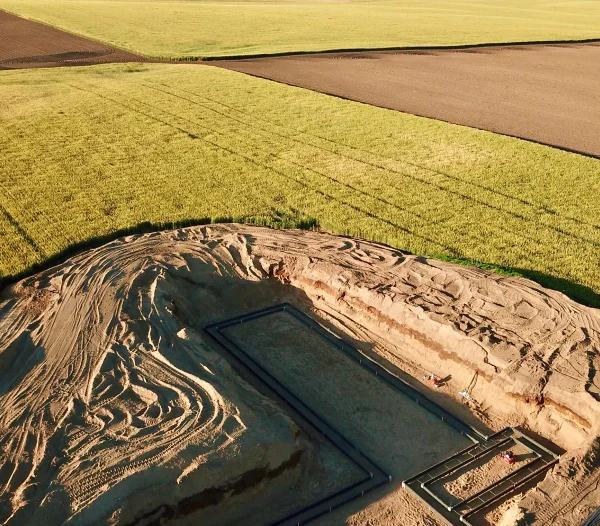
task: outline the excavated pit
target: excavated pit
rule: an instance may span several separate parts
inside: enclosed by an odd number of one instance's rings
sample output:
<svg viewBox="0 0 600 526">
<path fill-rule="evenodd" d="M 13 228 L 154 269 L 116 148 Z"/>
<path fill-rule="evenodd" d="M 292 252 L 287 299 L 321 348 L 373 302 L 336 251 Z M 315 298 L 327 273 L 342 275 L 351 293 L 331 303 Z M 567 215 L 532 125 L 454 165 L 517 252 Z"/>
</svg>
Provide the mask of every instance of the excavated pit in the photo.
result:
<svg viewBox="0 0 600 526">
<path fill-rule="evenodd" d="M 592 489 L 574 505 L 577 490 L 599 478 L 596 450 L 600 412 L 595 376 L 600 346 L 600 313 L 525 279 L 503 277 L 477 269 L 411 256 L 381 245 L 314 232 L 280 231 L 241 225 L 219 225 L 128 237 L 82 254 L 5 290 L 0 300 L 0 488 L 0 516 L 7 525 L 43 520 L 48 524 L 87 524 L 93 516 L 96 524 L 269 524 L 327 493 L 337 492 L 363 476 L 355 465 L 303 423 L 202 330 L 208 324 L 282 302 L 290 302 L 368 356 L 374 357 L 461 419 L 493 431 L 517 425 L 557 444 L 567 452 L 544 481 L 506 512 L 523 505 L 532 518 L 550 516 L 554 508 L 563 525 L 574 524 L 600 497 Z M 393 484 L 323 518 L 316 524 L 430 524 L 437 518 Z M 345 418 L 349 436 L 358 424 L 349 422 L 355 407 L 370 412 L 372 434 L 356 437 L 389 452 L 400 436 L 375 425 L 368 398 L 379 396 L 374 385 L 353 397 L 336 394 L 343 407 L 329 418 Z M 327 408 L 311 385 L 311 366 L 328 367 L 324 355 L 313 364 L 308 343 L 293 368 L 308 388 L 304 396 Z M 268 342 L 290 347 L 267 323 L 253 344 L 258 357 Z M 338 373 L 339 358 L 329 367 L 342 377 L 331 379 L 351 388 L 359 373 Z M 416 463 L 413 470 L 463 446 L 458 442 Z M 447 381 L 434 391 L 420 378 L 432 371 Z M 469 402 L 459 395 L 477 370 L 479 374 Z M 404 411 L 390 405 L 382 408 L 381 421 L 390 421 Z M 291 359 L 282 354 L 277 375 L 286 376 Z M 469 490 L 467 476 L 459 481 L 460 495 Z M 236 337 L 253 342 L 242 330 Z"/>
</svg>

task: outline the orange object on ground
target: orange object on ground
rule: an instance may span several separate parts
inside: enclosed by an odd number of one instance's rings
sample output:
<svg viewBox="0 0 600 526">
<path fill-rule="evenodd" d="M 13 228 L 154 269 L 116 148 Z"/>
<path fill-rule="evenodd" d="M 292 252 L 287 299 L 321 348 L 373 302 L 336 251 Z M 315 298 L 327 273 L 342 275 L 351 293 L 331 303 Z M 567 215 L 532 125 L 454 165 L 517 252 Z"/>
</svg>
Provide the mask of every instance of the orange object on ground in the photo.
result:
<svg viewBox="0 0 600 526">
<path fill-rule="evenodd" d="M 508 451 L 502 455 L 503 461 L 504 459 L 507 463 L 511 464 L 515 462 L 515 457 L 513 452 L 512 451 Z"/>
</svg>

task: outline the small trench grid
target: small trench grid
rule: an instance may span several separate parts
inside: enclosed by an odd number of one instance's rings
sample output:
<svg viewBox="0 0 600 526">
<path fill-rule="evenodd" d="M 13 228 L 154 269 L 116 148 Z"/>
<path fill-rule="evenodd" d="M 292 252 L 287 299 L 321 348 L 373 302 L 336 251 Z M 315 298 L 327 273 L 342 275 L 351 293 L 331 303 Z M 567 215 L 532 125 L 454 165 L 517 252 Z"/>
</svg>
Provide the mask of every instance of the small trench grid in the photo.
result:
<svg viewBox="0 0 600 526">
<path fill-rule="evenodd" d="M 402 482 L 403 487 L 425 503 L 447 524 L 452 526 L 461 525 L 474 526 L 470 520 L 476 513 L 489 507 L 501 499 L 542 474 L 558 461 L 558 456 L 537 442 L 513 428 L 509 427 L 460 452 Z M 518 468 L 491 484 L 461 500 L 455 499 L 450 502 L 432 488 L 433 483 L 450 475 L 460 469 L 466 468 L 489 456 L 498 454 L 517 445 L 534 457 Z"/>
<path fill-rule="evenodd" d="M 337 337 L 312 318 L 288 303 L 282 303 L 239 316 L 207 325 L 205 331 L 230 352 L 265 384 L 288 404 L 315 430 L 320 433 L 365 474 L 360 480 L 301 509 L 275 522 L 270 526 L 297 526 L 305 524 L 382 485 L 392 481 L 392 476 L 357 448 L 328 422 L 293 393 L 240 347 L 224 334 L 224 330 L 233 326 L 265 317 L 280 312 L 286 312 L 396 390 L 472 441 L 472 445 L 402 482 L 403 487 L 420 500 L 444 522 L 452 526 L 472 525 L 468 519 L 479 511 L 491 505 L 512 491 L 543 473 L 558 461 L 558 456 L 513 428 L 507 428 L 492 435 L 487 435 L 455 416 L 386 368 L 376 360 L 365 355 L 348 342 Z M 516 443 L 536 458 L 474 494 L 459 501 L 447 502 L 430 487 L 433 483 L 463 467 Z"/>
</svg>

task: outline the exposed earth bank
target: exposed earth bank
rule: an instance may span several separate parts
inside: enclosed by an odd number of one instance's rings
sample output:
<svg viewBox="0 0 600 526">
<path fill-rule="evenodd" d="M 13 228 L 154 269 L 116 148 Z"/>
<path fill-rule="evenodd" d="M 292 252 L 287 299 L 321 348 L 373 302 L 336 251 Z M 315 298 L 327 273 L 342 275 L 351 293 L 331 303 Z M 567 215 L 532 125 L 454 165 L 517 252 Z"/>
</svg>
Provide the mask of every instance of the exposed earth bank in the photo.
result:
<svg viewBox="0 0 600 526">
<path fill-rule="evenodd" d="M 290 301 L 317 318 L 332 331 L 351 339 L 365 354 L 374 353 L 387 360 L 391 369 L 411 374 L 416 384 L 427 371 L 449 379 L 432 397 L 467 419 L 498 430 L 507 425 L 523 426 L 567 450 L 562 459 L 541 485 L 508 508 L 507 515 L 563 525 L 576 524 L 600 503 L 597 437 L 600 433 L 600 313 L 527 280 L 405 254 L 382 245 L 315 232 L 281 231 L 242 225 L 214 225 L 124 238 L 87 252 L 4 290 L 0 300 L 0 521 L 8 523 L 87 524 L 92 516 L 107 524 L 158 524 L 167 518 L 181 525 L 199 513 L 209 524 L 242 520 L 241 516 L 214 516 L 214 510 L 236 498 L 236 509 L 251 510 L 263 497 L 279 504 L 273 519 L 315 496 L 321 485 L 333 491 L 357 474 L 300 428 L 272 401 L 242 379 L 202 333 L 203 325 L 283 301 Z M 404 524 L 417 513 L 391 495 L 345 518 L 351 524 Z M 478 370 L 470 403 L 458 395 Z"/>
</svg>

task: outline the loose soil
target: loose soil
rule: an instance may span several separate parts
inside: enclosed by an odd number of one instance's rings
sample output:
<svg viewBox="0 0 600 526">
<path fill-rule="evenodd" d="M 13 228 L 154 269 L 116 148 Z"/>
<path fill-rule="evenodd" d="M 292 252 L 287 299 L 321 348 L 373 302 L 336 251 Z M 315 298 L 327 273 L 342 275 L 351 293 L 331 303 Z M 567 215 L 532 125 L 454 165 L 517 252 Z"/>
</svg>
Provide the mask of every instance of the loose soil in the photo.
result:
<svg viewBox="0 0 600 526">
<path fill-rule="evenodd" d="M 71 34 L 40 23 L 34 22 L 8 13 L 0 10 L 0 70 L 9 69 L 40 68 L 122 62 L 138 62 L 147 60 L 138 55 L 110 47 L 104 44 Z"/>
<path fill-rule="evenodd" d="M 4 290 L 0 299 L 0 520 L 6 524 L 101 524 L 118 526 L 163 523 L 174 525 L 267 524 L 355 481 L 358 473 L 265 391 L 263 384 L 247 374 L 202 330 L 205 325 L 288 300 L 368 355 L 375 355 L 392 372 L 411 375 L 417 385 L 425 371 L 445 377 L 444 385 L 430 394 L 442 405 L 489 429 L 520 424 L 569 450 L 541 484 L 517 502 L 534 520 L 561 518 L 560 526 L 576 524 L 598 503 L 600 405 L 592 388 L 600 345 L 600 313 L 524 279 L 503 277 L 477 269 L 413 256 L 377 244 L 313 232 L 285 231 L 239 225 L 217 225 L 127 237 L 86 252 Z M 408 401 L 290 319 L 281 315 L 226 329 L 254 357 L 366 451 L 386 464 L 399 478 L 319 519 L 315 525 L 428 526 L 438 523 L 434 515 L 399 486 L 399 479 L 464 445 L 452 439 L 452 431 L 417 410 Z M 441 482 L 456 499 L 501 477 L 511 467 L 495 461 Z M 458 395 L 477 369 L 479 373 L 469 405 Z"/>
<path fill-rule="evenodd" d="M 600 96 L 598 88 L 600 81 L 600 42 L 581 44 L 517 45 L 477 47 L 462 49 L 340 53 L 332 53 L 213 62 L 218 66 L 272 80 L 378 106 L 530 140 L 595 156 L 600 156 Z"/>
<path fill-rule="evenodd" d="M 266 370 L 333 425 L 346 438 L 396 479 L 403 480 L 472 444 L 468 439 L 429 413 L 407 397 L 396 391 L 320 336 L 287 313 L 279 313 L 228 328 L 226 334 L 256 360 Z"/>
<path fill-rule="evenodd" d="M 453 505 L 492 484 L 512 472 L 535 459 L 535 454 L 519 445 L 512 444 L 510 448 L 516 456 L 514 464 L 509 464 L 500 457 L 500 450 L 495 452 L 450 473 L 432 485 L 432 489 L 446 501 Z"/>
</svg>

